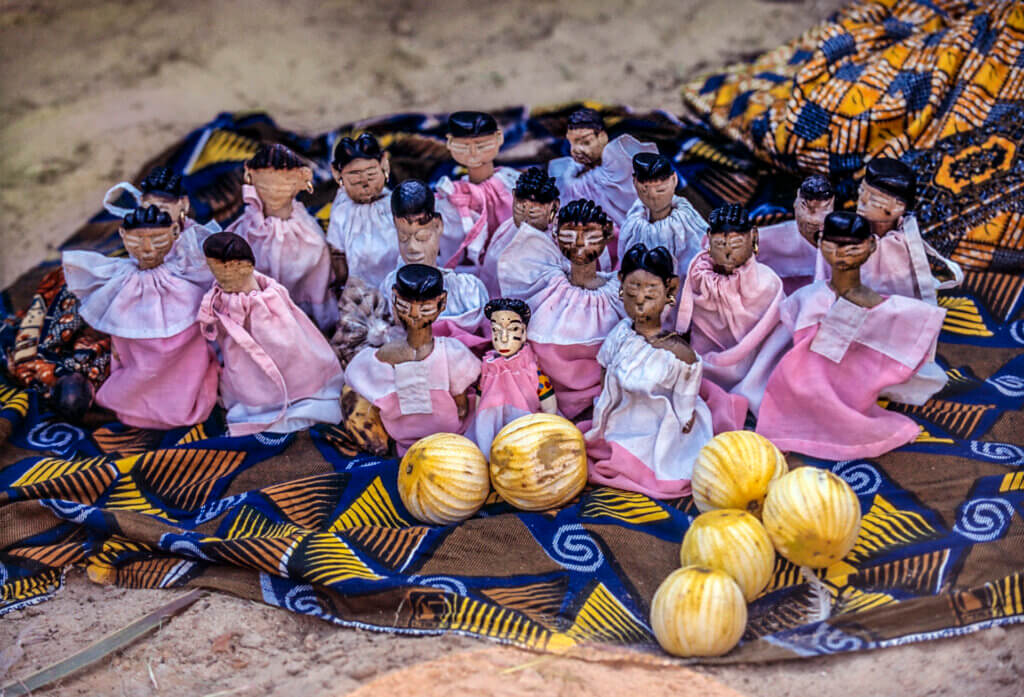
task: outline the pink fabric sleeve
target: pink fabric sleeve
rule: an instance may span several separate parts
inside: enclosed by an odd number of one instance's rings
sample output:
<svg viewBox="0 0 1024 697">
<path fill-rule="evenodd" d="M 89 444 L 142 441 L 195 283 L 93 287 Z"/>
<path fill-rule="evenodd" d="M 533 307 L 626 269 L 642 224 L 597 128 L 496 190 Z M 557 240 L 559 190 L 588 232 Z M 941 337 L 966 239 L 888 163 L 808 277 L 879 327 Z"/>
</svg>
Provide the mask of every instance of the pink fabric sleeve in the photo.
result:
<svg viewBox="0 0 1024 697">
<path fill-rule="evenodd" d="M 442 342 L 448 363 L 449 371 L 450 392 L 454 395 L 462 394 L 477 381 L 481 372 L 481 361 L 463 344 L 457 340 L 438 337 L 434 341 Z"/>
</svg>

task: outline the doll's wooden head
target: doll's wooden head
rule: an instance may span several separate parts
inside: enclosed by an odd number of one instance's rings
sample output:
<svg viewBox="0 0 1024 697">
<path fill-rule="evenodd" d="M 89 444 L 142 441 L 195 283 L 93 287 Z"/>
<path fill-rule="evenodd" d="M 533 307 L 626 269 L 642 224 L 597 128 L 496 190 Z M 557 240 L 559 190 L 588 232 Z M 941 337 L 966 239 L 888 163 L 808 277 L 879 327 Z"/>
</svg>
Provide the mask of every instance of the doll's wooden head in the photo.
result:
<svg viewBox="0 0 1024 697">
<path fill-rule="evenodd" d="M 476 178 L 473 173 L 490 175 L 493 171 L 493 163 L 504 141 L 503 135 L 494 118 L 489 114 L 477 111 L 457 111 L 449 116 L 447 127 L 447 148 L 455 161 L 469 170 L 471 180 Z"/>
<path fill-rule="evenodd" d="M 435 195 L 424 182 L 417 180 L 406 180 L 391 193 L 391 207 L 398 238 L 399 252 L 405 264 L 422 264 L 436 267 L 440 246 L 443 224 L 440 214 L 435 211 Z"/>
<path fill-rule="evenodd" d="M 445 309 L 447 297 L 442 273 L 436 268 L 422 264 L 407 264 L 399 269 L 392 290 L 392 304 L 396 318 L 411 336 L 414 330 L 429 328 Z"/>
<path fill-rule="evenodd" d="M 857 205 L 857 213 L 865 218 L 870 223 L 873 234 L 881 236 L 898 227 L 904 215 L 913 210 L 915 203 L 916 176 L 913 170 L 901 161 L 891 158 L 875 158 L 867 164 L 865 177 L 860 184 Z"/>
<path fill-rule="evenodd" d="M 613 231 L 613 223 L 600 206 L 593 201 L 581 199 L 571 202 L 558 211 L 558 227 L 556 239 L 562 254 L 574 265 L 584 266 L 595 263 L 605 249 Z"/>
<path fill-rule="evenodd" d="M 290 149 L 280 144 L 263 144 L 245 164 L 244 179 L 245 183 L 254 186 L 259 197 L 263 204 L 265 215 L 285 219 L 290 219 L 294 197 L 303 190 L 313 193 L 313 176 L 312 169 Z"/>
<path fill-rule="evenodd" d="M 159 166 L 152 169 L 139 185 L 141 193 L 140 204 L 148 206 L 156 206 L 167 213 L 175 221 L 184 226 L 190 207 L 190 203 L 187 192 L 184 188 L 181 175 L 174 173 L 169 167 Z"/>
<path fill-rule="evenodd" d="M 636 325 L 660 325 L 662 313 L 667 305 L 674 303 L 680 280 L 674 273 L 674 260 L 670 252 L 664 247 L 647 248 L 644 244 L 637 244 L 630 248 L 623 258 L 619 275 L 621 284 L 620 295 L 626 312 Z"/>
<path fill-rule="evenodd" d="M 371 133 L 364 133 L 354 139 L 347 137 L 340 139 L 335 146 L 332 164 L 332 172 L 336 180 L 344 189 L 349 198 L 356 203 L 365 204 L 373 202 L 379 198 L 387 183 L 390 172 L 389 154 L 382 150 L 376 138 Z"/>
<path fill-rule="evenodd" d="M 819 248 L 824 259 L 832 268 L 834 277 L 837 271 L 850 271 L 863 265 L 874 251 L 877 245 L 876 239 L 872 232 L 869 221 L 861 215 L 848 211 L 837 211 L 826 215 Z"/>
<path fill-rule="evenodd" d="M 589 108 L 581 108 L 571 113 L 568 120 L 566 137 L 570 145 L 570 152 L 572 159 L 587 169 L 600 165 L 603 151 L 609 140 L 602 117 L 597 111 Z"/>
<path fill-rule="evenodd" d="M 756 254 L 758 239 L 758 229 L 751 223 L 747 212 L 743 206 L 736 204 L 728 204 L 712 211 L 708 219 L 708 244 L 714 270 L 720 274 L 729 275 Z"/>
<path fill-rule="evenodd" d="M 246 292 L 258 288 L 254 278 L 255 262 L 253 252 L 245 239 L 231 232 L 220 232 L 209 236 L 204 242 L 203 249 L 207 263 L 222 290 L 229 293 Z"/>
<path fill-rule="evenodd" d="M 794 214 L 798 230 L 802 237 L 811 245 L 817 246 L 823 227 L 825 217 L 834 210 L 835 194 L 830 182 L 827 178 L 821 175 L 812 175 L 803 180 L 799 188 L 794 205 Z"/>
<path fill-rule="evenodd" d="M 484 314 L 491 323 L 492 335 L 492 345 L 497 353 L 505 358 L 509 358 L 515 355 L 522 349 L 526 342 L 527 329 L 531 314 L 528 304 L 520 299 L 500 298 L 489 301 L 484 308 Z"/>
<path fill-rule="evenodd" d="M 546 171 L 538 167 L 531 167 L 520 174 L 514 190 L 513 211 L 513 222 L 517 229 L 524 221 L 539 230 L 547 230 L 555 219 L 559 206 L 559 192 L 554 179 L 547 176 Z"/>
<path fill-rule="evenodd" d="M 161 265 L 180 234 L 181 226 L 166 213 L 156 206 L 141 206 L 125 215 L 119 231 L 124 247 L 132 258 L 137 262 L 139 269 L 148 270 Z"/>
<path fill-rule="evenodd" d="M 649 212 L 651 222 L 663 219 L 671 213 L 675 191 L 678 185 L 678 177 L 669 159 L 659 154 L 643 152 L 633 156 L 633 182 L 639 199 Z"/>
</svg>

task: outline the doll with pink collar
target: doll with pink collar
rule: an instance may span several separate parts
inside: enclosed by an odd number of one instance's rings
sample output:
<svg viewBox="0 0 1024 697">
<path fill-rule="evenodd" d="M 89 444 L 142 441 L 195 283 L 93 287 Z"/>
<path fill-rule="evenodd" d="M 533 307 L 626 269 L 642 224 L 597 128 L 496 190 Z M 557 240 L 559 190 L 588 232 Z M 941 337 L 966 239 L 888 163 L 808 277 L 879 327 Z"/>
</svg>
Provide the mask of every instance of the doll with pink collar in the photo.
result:
<svg viewBox="0 0 1024 697">
<path fill-rule="evenodd" d="M 875 457 L 914 440 L 920 431 L 916 423 L 907 416 L 881 408 L 876 401 L 886 389 L 909 380 L 929 359 L 946 311 L 925 301 L 898 295 L 882 295 L 865 285 L 860 270 L 878 248 L 878 240 L 864 216 L 842 210 L 826 216 L 819 248 L 831 270 L 830 281 L 819 280 L 788 297 L 780 308 L 781 322 L 793 333 L 793 347 L 783 356 L 769 378 L 758 417 L 757 431 L 782 449 L 832 461 Z"/>
<path fill-rule="evenodd" d="M 202 244 L 208 236 L 222 229 L 214 219 L 202 225 L 190 216 L 191 204 L 181 176 L 167 167 L 159 166 L 152 169 L 140 183 L 138 188 L 128 182 L 122 182 L 109 189 L 104 197 L 103 205 L 107 211 L 121 219 L 136 207 L 143 206 L 155 206 L 167 213 L 173 221 L 177 221 L 181 228 L 180 232 L 165 260 L 189 271 L 190 276 L 201 280 L 208 288 L 214 279 L 206 265 L 202 250 Z M 117 206 L 117 200 L 125 193 L 135 202 L 130 209 Z"/>
<path fill-rule="evenodd" d="M 425 183 L 417 180 L 407 180 L 397 187 L 391 194 L 391 206 L 400 258 L 398 268 L 392 270 L 386 277 L 380 288 L 382 295 L 390 299 L 399 269 L 405 264 L 420 264 L 437 268 L 443 225 L 442 217 L 436 212 L 434 194 Z M 488 323 L 482 311 L 488 300 L 487 290 L 482 281 L 473 274 L 439 267 L 446 293 L 446 301 L 441 313 L 433 324 L 434 335 L 455 338 L 474 349 L 485 346 L 489 342 Z"/>
<path fill-rule="evenodd" d="M 364 133 L 354 139 L 347 137 L 340 139 L 335 146 L 331 169 L 340 187 L 332 204 L 326 239 L 330 247 L 336 282 L 343 287 L 351 275 L 377 288 L 398 262 L 399 254 L 395 229 L 390 206 L 390 189 L 386 186 L 390 171 L 389 157 L 372 134 Z"/>
<path fill-rule="evenodd" d="M 286 289 L 273 279 L 254 270 L 255 258 L 249 245 L 239 236 L 228 231 L 211 235 L 204 244 L 204 252 L 216 281 L 204 297 L 198 313 L 198 320 L 204 336 L 219 346 L 223 364 L 219 384 L 220 398 L 227 412 L 226 417 L 230 436 L 243 436 L 262 432 L 287 433 L 309 427 L 317 423 L 338 423 L 342 417 L 340 399 L 343 382 L 342 370 L 330 346 L 315 325 L 291 300 Z"/>
<path fill-rule="evenodd" d="M 279 144 L 263 144 L 245 164 L 243 195 L 245 206 L 242 215 L 227 229 L 246 240 L 252 249 L 256 260 L 256 270 L 275 279 L 287 289 L 293 301 L 313 317 L 320 328 L 326 330 L 336 322 L 337 306 L 330 288 L 333 278 L 330 252 L 322 228 L 296 197 L 299 192 L 313 190 L 311 168 L 288 148 Z"/>
<path fill-rule="evenodd" d="M 345 380 L 352 389 L 377 408 L 386 431 L 396 442 L 400 456 L 418 439 L 438 432 L 463 433 L 471 420 L 473 406 L 468 391 L 482 372 L 480 361 L 460 342 L 449 337 L 433 335 L 432 325 L 443 312 L 447 298 L 442 272 L 436 268 L 422 264 L 409 264 L 398 270 L 391 292 L 395 316 L 406 330 L 406 338 L 390 342 L 379 348 L 366 348 L 355 356 L 345 370 Z"/>
<path fill-rule="evenodd" d="M 702 383 L 702 360 L 679 333 L 663 330 L 662 315 L 666 306 L 676 296 L 679 279 L 674 273 L 675 260 L 664 246 L 650 249 L 639 243 L 625 253 L 619 274 L 626 316 L 610 332 L 596 357 L 604 371 L 602 389 L 595 403 L 593 425 L 585 434 L 590 465 L 589 478 L 593 482 L 639 492 L 655 498 L 674 498 L 690 494 L 690 478 L 699 451 L 714 436 L 712 412 L 700 395 Z"/>
<path fill-rule="evenodd" d="M 483 453 L 488 454 L 494 437 L 506 425 L 519 417 L 540 412 L 555 414 L 558 408 L 557 398 L 548 379 L 538 368 L 536 357 L 526 339 L 531 313 L 528 305 L 523 300 L 504 298 L 489 301 L 485 309 L 485 314 L 490 322 L 493 349 L 484 356 L 480 381 L 480 396 L 473 421 L 466 435 L 477 443 Z"/>
<path fill-rule="evenodd" d="M 112 357 L 110 374 L 96 394 L 96 403 L 115 412 L 120 421 L 132 427 L 163 430 L 200 423 L 208 417 L 217 399 L 218 365 L 214 354 L 201 333 L 196 318 L 206 287 L 206 274 L 198 274 L 180 259 L 168 260 L 168 255 L 180 233 L 180 223 L 155 206 L 142 206 L 126 214 L 119 232 L 130 257 L 115 258 L 88 251 L 65 251 L 62 259 L 67 286 L 80 300 L 80 315 L 92 328 L 111 335 Z"/>
<path fill-rule="evenodd" d="M 511 168 L 495 166 L 494 161 L 505 139 L 492 115 L 476 111 L 459 111 L 451 114 L 448 120 L 447 147 L 453 159 L 467 170 L 467 174 L 456 181 L 444 176 L 437 184 L 437 207 L 445 222 L 441 261 L 446 268 L 459 268 L 476 271 L 483 260 L 493 235 L 500 225 L 512 216 L 513 191 L 519 172 Z"/>
<path fill-rule="evenodd" d="M 679 302 L 676 331 L 690 333 L 690 344 L 701 357 L 704 365 L 704 377 L 723 389 L 746 399 L 750 410 L 757 414 L 768 378 L 777 360 L 787 348 L 790 340 L 788 332 L 779 326 L 779 309 L 784 297 L 782 281 L 773 270 L 758 261 L 758 229 L 750 221 L 746 210 L 738 204 L 730 204 L 714 210 L 709 217 L 708 248 L 697 255 L 690 264 Z"/>
<path fill-rule="evenodd" d="M 559 409 L 567 418 L 576 418 L 590 408 L 601 387 L 601 368 L 596 357 L 606 336 L 625 315 L 619 293 L 620 284 L 615 273 L 597 271 L 597 262 L 612 236 L 613 223 L 598 204 L 588 200 L 571 201 L 559 210 L 556 235 L 557 249 L 553 248 L 548 233 L 523 227 L 501 257 L 498 267 L 499 284 L 505 296 L 525 299 L 533 314 L 526 335 L 537 356 L 540 369 L 549 376 L 558 399 Z M 569 260 L 568 270 L 563 262 Z"/>
<path fill-rule="evenodd" d="M 829 179 L 821 175 L 812 175 L 802 181 L 793 206 L 794 219 L 759 229 L 759 242 L 758 261 L 768 266 L 782 279 L 784 291 L 787 295 L 812 282 L 818 267 L 818 239 L 822 231 L 825 217 L 834 210 L 835 194 Z"/>
</svg>

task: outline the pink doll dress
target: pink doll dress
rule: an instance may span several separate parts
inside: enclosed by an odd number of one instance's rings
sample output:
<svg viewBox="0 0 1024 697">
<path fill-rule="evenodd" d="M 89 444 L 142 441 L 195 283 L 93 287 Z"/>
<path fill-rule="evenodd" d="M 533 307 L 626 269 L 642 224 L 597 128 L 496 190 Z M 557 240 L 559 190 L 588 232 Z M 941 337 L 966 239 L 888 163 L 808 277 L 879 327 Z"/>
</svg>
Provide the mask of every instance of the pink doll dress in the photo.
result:
<svg viewBox="0 0 1024 697">
<path fill-rule="evenodd" d="M 486 288 L 480 279 L 469 273 L 464 273 L 442 268 L 445 288 L 448 295 L 445 309 L 433 324 L 433 335 L 455 338 L 471 349 L 477 349 L 490 343 L 490 324 L 484 315 L 483 310 L 489 298 Z M 379 288 L 388 305 L 389 311 L 394 312 L 391 307 L 392 289 L 395 283 L 398 269 L 393 269 Z"/>
<path fill-rule="evenodd" d="M 454 181 L 445 176 L 436 184 L 437 198 L 437 209 L 446 221 L 446 234 L 458 234 L 458 239 L 454 250 L 444 258 L 446 268 L 468 267 L 475 270 L 480 265 L 488 249 L 491 237 L 501 224 L 512 217 L 513 194 L 519 171 L 506 167 L 497 167 L 491 177 L 478 184 L 472 183 L 466 176 Z M 445 246 L 447 251 L 455 241 L 454 237 Z M 447 225 L 456 221 L 457 225 Z"/>
<path fill-rule="evenodd" d="M 784 292 L 788 295 L 814 281 L 819 249 L 806 241 L 799 231 L 795 220 L 791 220 L 758 229 L 759 246 L 756 259 L 770 268 L 782 279 Z"/>
<path fill-rule="evenodd" d="M 541 369 L 550 379 L 558 400 L 559 410 L 570 419 L 577 417 L 591 405 L 601 389 L 601 367 L 597 360 L 598 352 L 607 335 L 626 315 L 618 294 L 620 286 L 616 273 L 598 273 L 606 281 L 603 286 L 593 290 L 577 287 L 571 284 L 563 263 L 564 258 L 546 233 L 522 227 L 515 240 L 505 251 L 499 263 L 499 280 L 503 293 L 525 300 L 531 308 L 532 315 L 527 334 Z"/>
<path fill-rule="evenodd" d="M 676 498 L 689 494 L 693 465 L 701 448 L 713 437 L 712 414 L 700 396 L 702 366 L 700 361 L 690 364 L 681 361 L 669 350 L 654 347 L 633 329 L 632 320 L 624 319 L 611 331 L 598 354 L 598 361 L 605 369 L 604 386 L 595 404 L 593 425 L 585 435 L 590 463 L 589 477 L 592 482 L 639 492 L 658 499 Z M 693 425 L 687 434 L 682 431 L 692 417 Z"/>
<path fill-rule="evenodd" d="M 824 459 L 841 460 L 875 457 L 914 440 L 920 431 L 916 423 L 907 416 L 881 408 L 876 402 L 885 388 L 906 381 L 928 360 L 946 311 L 918 300 L 894 295 L 868 310 L 837 296 L 823 280 L 801 289 L 781 303 L 781 322 L 793 332 L 793 348 L 785 354 L 768 380 L 756 430 L 784 451 L 793 451 Z"/>
<path fill-rule="evenodd" d="M 332 205 L 326 239 L 330 246 L 345 254 L 350 277 L 356 277 L 373 286 L 379 286 L 388 274 L 400 261 L 397 233 L 390 207 L 390 190 L 385 187 L 380 198 L 368 204 L 355 203 L 346 193 L 344 187 L 340 186 Z"/>
<path fill-rule="evenodd" d="M 247 240 L 254 254 L 256 270 L 275 279 L 287 289 L 293 301 L 306 312 L 312 314 L 320 328 L 326 330 L 337 322 L 337 304 L 330 290 L 332 271 L 329 249 L 320 225 L 299 201 L 293 201 L 292 215 L 288 220 L 264 215 L 262 202 L 252 185 L 243 185 L 243 199 L 246 205 L 243 214 L 227 229 Z"/>
<path fill-rule="evenodd" d="M 784 298 L 782 282 L 773 270 L 752 257 L 728 276 L 714 272 L 711 256 L 704 250 L 692 260 L 681 294 L 676 329 L 679 333 L 691 330 L 690 346 L 701 356 L 704 366 L 704 377 L 723 389 L 746 399 L 752 412 L 757 413 L 771 371 L 790 343 L 789 331 L 779 324 L 779 309 Z"/>
<path fill-rule="evenodd" d="M 345 371 L 345 379 L 352 389 L 379 408 L 382 422 L 387 432 L 396 442 L 399 455 L 403 455 L 418 439 L 436 433 L 463 433 L 473 416 L 472 399 L 467 420 L 459 420 L 457 406 L 453 396 L 464 393 L 479 377 L 482 364 L 460 341 L 446 337 L 435 337 L 433 351 L 421 361 L 411 361 L 393 365 L 379 360 L 373 347 L 365 348 L 353 358 Z"/>
<path fill-rule="evenodd" d="M 132 258 L 113 258 L 87 251 L 70 251 L 63 254 L 64 275 L 69 289 L 79 298 L 82 318 L 94 329 L 112 335 L 112 358 L 110 375 L 95 396 L 98 404 L 115 412 L 121 422 L 133 427 L 164 430 L 199 423 L 207 418 L 216 402 L 218 367 L 214 353 L 202 336 L 195 318 L 205 290 L 201 276 L 191 275 L 176 264 L 166 262 L 153 269 L 140 270 Z"/>
<path fill-rule="evenodd" d="M 480 383 L 480 398 L 477 404 L 475 416 L 466 434 L 470 439 L 475 441 L 485 456 L 489 457 L 492 442 L 497 433 L 506 425 L 519 417 L 541 412 L 539 391 L 540 377 L 536 358 L 529 344 L 525 344 L 519 352 L 507 359 L 494 351 L 489 351 L 483 359 Z"/>
<path fill-rule="evenodd" d="M 339 423 L 342 417 L 340 399 L 343 382 L 342 370 L 333 350 L 310 319 L 292 302 L 286 289 L 271 278 L 256 271 L 255 278 L 260 289 L 245 293 L 227 293 L 216 283 L 205 296 L 198 314 L 204 337 L 219 344 L 223 363 L 220 382 L 220 395 L 226 410 L 230 436 L 242 436 L 263 432 L 286 433 L 309 427 L 317 423 Z"/>
<path fill-rule="evenodd" d="M 708 227 L 707 223 L 685 198 L 677 196 L 673 198 L 673 208 L 668 217 L 653 223 L 649 222 L 649 212 L 640 200 L 636 201 L 629 210 L 625 221 L 622 225 L 619 234 L 619 257 L 623 255 L 633 246 L 641 243 L 650 248 L 661 246 L 667 249 L 675 261 L 675 273 L 681 277 L 685 275 L 692 259 L 701 251 L 703 238 Z"/>
</svg>

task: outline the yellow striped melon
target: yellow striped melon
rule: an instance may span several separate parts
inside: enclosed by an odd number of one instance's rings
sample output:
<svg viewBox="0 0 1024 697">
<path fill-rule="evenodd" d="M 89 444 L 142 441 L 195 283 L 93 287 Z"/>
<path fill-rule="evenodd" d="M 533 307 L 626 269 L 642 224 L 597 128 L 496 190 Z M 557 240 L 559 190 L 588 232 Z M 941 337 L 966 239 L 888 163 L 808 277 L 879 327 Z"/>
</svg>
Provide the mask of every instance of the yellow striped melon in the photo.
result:
<svg viewBox="0 0 1024 697">
<path fill-rule="evenodd" d="M 587 462 L 583 435 L 572 422 L 560 416 L 542 413 L 519 417 L 501 429 L 492 442 L 490 464 L 490 476 L 495 490 L 506 501 L 520 510 L 541 511 L 565 505 L 583 489 L 587 479 Z"/>
<path fill-rule="evenodd" d="M 770 484 L 788 472 L 788 466 L 782 452 L 767 439 L 751 431 L 732 431 L 718 434 L 702 448 L 695 463 L 691 481 L 694 503 L 701 512 L 724 508 L 735 508 L 747 511 L 760 518 L 762 506 Z"/>
<path fill-rule="evenodd" d="M 422 438 L 412 445 L 401 460 L 398 478 L 398 489 L 402 501 L 413 516 L 423 522 L 444 525 L 468 519 L 478 511 L 491 491 L 486 459 L 475 443 L 460 434 L 440 433 Z"/>
<path fill-rule="evenodd" d="M 688 566 L 672 572 L 661 584 L 653 597 L 651 612 L 651 624 L 658 642 L 666 652 L 680 657 L 703 656 L 720 656 L 731 650 L 739 641 L 744 631 L 747 619 L 747 608 L 740 586 L 725 572 L 700 566 Z"/>
<path fill-rule="evenodd" d="M 700 514 L 692 523 L 686 533 L 680 551 L 680 561 L 683 566 L 697 565 L 720 570 L 726 573 L 738 583 L 747 602 L 752 601 L 764 589 L 771 577 L 774 568 L 775 552 L 770 539 L 761 522 L 750 513 L 737 509 L 721 509 Z"/>
</svg>

